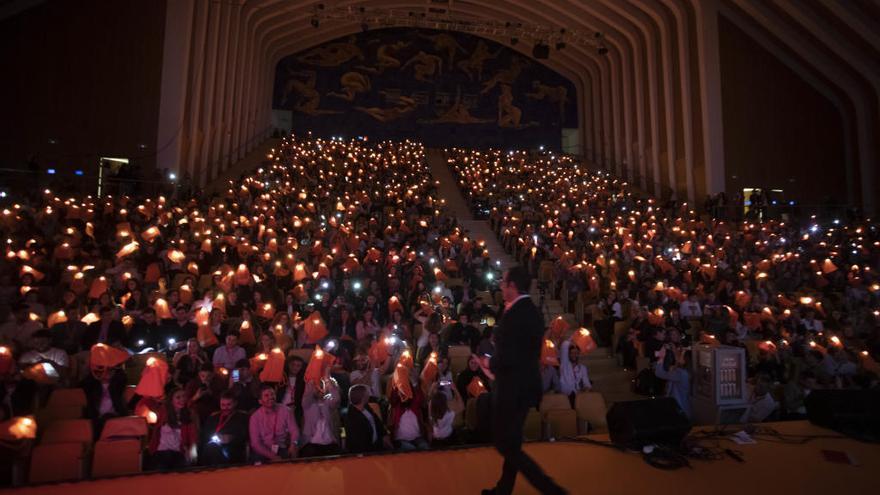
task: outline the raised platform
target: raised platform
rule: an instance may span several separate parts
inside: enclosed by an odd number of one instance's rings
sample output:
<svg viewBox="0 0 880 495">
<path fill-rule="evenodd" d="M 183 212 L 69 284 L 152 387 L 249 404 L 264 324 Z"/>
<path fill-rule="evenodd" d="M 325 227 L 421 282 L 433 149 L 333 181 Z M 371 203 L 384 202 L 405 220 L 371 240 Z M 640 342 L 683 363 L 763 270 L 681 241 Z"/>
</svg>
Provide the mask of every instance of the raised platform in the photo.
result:
<svg viewBox="0 0 880 495">
<path fill-rule="evenodd" d="M 741 495 L 770 493 L 817 494 L 846 494 L 869 493 L 876 484 L 876 474 L 880 468 L 880 446 L 843 438 L 828 438 L 838 434 L 803 422 L 763 424 L 783 434 L 816 437 L 802 444 L 782 443 L 761 438 L 753 445 L 737 445 L 726 439 L 718 440 L 718 447 L 740 450 L 745 462 L 739 463 L 727 457 L 717 461 L 692 461 L 692 467 L 666 471 L 647 466 L 639 454 L 622 452 L 598 445 L 564 442 L 527 444 L 526 449 L 553 477 L 573 494 L 625 494 L 640 493 L 680 495 L 684 493 Z M 355 457 L 169 474 L 158 474 L 22 488 L 15 491 L 21 494 L 155 495 L 159 493 L 173 493 L 222 495 L 315 493 L 324 495 L 339 494 L 426 495 L 475 494 L 494 483 L 501 467 L 501 459 L 491 448 L 481 447 L 447 451 Z M 827 462 L 822 455 L 823 449 L 845 452 L 858 462 L 858 466 Z M 536 493 L 520 476 L 514 494 Z"/>
</svg>

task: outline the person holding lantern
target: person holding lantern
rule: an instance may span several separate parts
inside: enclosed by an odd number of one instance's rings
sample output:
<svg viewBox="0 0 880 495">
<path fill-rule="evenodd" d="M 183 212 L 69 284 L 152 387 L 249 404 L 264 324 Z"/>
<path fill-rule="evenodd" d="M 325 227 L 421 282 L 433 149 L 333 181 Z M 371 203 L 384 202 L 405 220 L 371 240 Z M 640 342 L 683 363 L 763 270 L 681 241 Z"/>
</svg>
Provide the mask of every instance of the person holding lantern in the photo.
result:
<svg viewBox="0 0 880 495">
<path fill-rule="evenodd" d="M 340 452 L 339 439 L 339 430 L 335 420 L 338 415 L 340 400 L 339 386 L 334 378 L 330 376 L 332 357 L 322 351 L 322 355 L 331 358 L 326 364 L 317 362 L 322 358 L 313 356 L 309 364 L 313 368 L 320 365 L 322 370 L 320 377 L 316 379 L 312 374 L 317 374 L 319 370 L 313 370 L 313 373 L 307 373 L 308 377 L 302 399 L 303 419 L 302 433 L 300 439 L 301 446 L 300 455 L 304 457 L 335 455 Z"/>
<path fill-rule="evenodd" d="M 188 406 L 187 393 L 181 389 L 175 389 L 169 394 L 169 398 L 157 413 L 157 419 L 151 434 L 148 449 L 150 456 L 150 462 L 155 469 L 165 471 L 182 468 L 193 464 L 197 458 L 198 424 L 198 417 Z"/>
</svg>

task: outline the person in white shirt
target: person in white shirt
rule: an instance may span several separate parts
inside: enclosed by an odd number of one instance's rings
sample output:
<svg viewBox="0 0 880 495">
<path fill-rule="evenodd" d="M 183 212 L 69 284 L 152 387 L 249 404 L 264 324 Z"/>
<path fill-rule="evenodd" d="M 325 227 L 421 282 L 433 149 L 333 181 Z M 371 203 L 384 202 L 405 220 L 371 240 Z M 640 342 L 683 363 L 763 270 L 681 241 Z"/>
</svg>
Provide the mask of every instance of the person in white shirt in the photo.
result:
<svg viewBox="0 0 880 495">
<path fill-rule="evenodd" d="M 809 332 L 814 333 L 818 333 L 822 332 L 824 328 L 823 324 L 820 320 L 816 320 L 814 311 L 811 310 L 807 312 L 805 317 L 801 319 L 801 323 L 805 328 Z"/>
<path fill-rule="evenodd" d="M 455 420 L 456 414 L 461 412 L 464 408 L 462 399 L 455 387 L 448 387 L 452 392 L 453 398 L 450 402 L 444 392 L 438 389 L 435 383 L 432 387 L 431 399 L 429 405 L 429 417 L 431 428 L 430 434 L 432 447 L 438 447 L 447 446 L 451 444 L 454 431 L 453 426 Z"/>
<path fill-rule="evenodd" d="M 227 370 L 234 370 L 237 362 L 242 359 L 246 359 L 246 353 L 244 349 L 238 345 L 238 332 L 231 331 L 226 335 L 225 342 L 225 346 L 216 348 L 213 356 L 212 361 L 215 368 L 224 368 Z"/>
<path fill-rule="evenodd" d="M 560 360 L 558 390 L 560 393 L 571 396 L 579 392 L 592 390 L 592 385 L 588 376 L 588 371 L 585 365 L 578 362 L 580 355 L 580 350 L 577 346 L 573 346 L 570 339 L 565 341 L 561 345 L 561 356 L 564 356 Z"/>
<path fill-rule="evenodd" d="M 303 410 L 303 427 L 300 442 L 303 446 L 300 451 L 300 456 L 305 457 L 335 455 L 340 452 L 339 443 L 338 427 L 335 420 L 339 408 L 340 396 L 338 384 L 329 374 L 329 367 L 327 373 L 320 381 L 320 385 L 309 381 L 306 385 L 302 400 Z"/>
<path fill-rule="evenodd" d="M 700 319 L 703 315 L 702 310 L 698 301 L 696 295 L 690 295 L 687 300 L 680 305 L 680 314 L 683 319 Z"/>
<path fill-rule="evenodd" d="M 765 421 L 778 407 L 779 405 L 770 392 L 771 385 L 768 380 L 759 378 L 752 391 L 750 399 L 750 408 L 744 415 L 741 420 L 742 423 L 753 423 Z"/>
<path fill-rule="evenodd" d="M 69 367 L 69 356 L 65 351 L 50 346 L 52 336 L 49 330 L 39 330 L 32 335 L 31 340 L 31 344 L 32 350 L 25 353 L 19 358 L 19 363 L 23 368 L 33 364 L 44 362 L 52 365 L 60 375 Z"/>
</svg>

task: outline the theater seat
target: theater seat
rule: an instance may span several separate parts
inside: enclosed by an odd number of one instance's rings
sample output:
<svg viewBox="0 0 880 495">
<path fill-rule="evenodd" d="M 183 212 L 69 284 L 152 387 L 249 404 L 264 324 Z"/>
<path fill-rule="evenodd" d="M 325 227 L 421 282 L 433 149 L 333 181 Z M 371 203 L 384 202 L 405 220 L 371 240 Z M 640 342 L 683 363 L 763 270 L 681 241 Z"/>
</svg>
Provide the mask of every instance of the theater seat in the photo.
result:
<svg viewBox="0 0 880 495">
<path fill-rule="evenodd" d="M 100 440 L 133 439 L 140 439 L 147 436 L 147 424 L 145 418 L 138 416 L 127 416 L 123 417 L 111 418 L 107 420 L 101 433 Z"/>
<path fill-rule="evenodd" d="M 577 414 L 579 430 L 579 434 L 594 433 L 602 433 L 607 432 L 606 407 L 605 401 L 601 393 L 595 392 L 581 392 L 576 395 L 575 402 L 575 409 Z M 586 425 L 589 424 L 589 432 Z"/>
<path fill-rule="evenodd" d="M 524 429 L 524 437 L 526 440 L 535 441 L 540 440 L 542 436 L 542 414 L 538 411 L 534 409 L 530 409 L 526 418 Z"/>
<path fill-rule="evenodd" d="M 84 479 L 86 472 L 85 467 L 87 452 L 85 445 L 80 442 L 68 442 L 64 443 L 42 444 L 34 447 L 31 456 L 29 483 L 40 483 Z"/>
<path fill-rule="evenodd" d="M 567 395 L 556 393 L 550 393 L 548 394 L 544 394 L 541 401 L 539 409 L 542 413 L 552 410 L 567 409 L 571 410 L 571 403 Z"/>
<path fill-rule="evenodd" d="M 101 440 L 95 444 L 92 466 L 92 476 L 96 478 L 103 477 L 136 474 L 142 472 L 142 442 L 138 439 L 121 439 L 119 440 Z"/>
<path fill-rule="evenodd" d="M 85 407 L 87 403 L 85 392 L 79 388 L 60 388 L 52 391 L 47 403 L 47 407 L 51 408 L 51 407 L 74 406 Z"/>
<path fill-rule="evenodd" d="M 575 410 L 571 409 L 557 409 L 544 412 L 544 430 L 546 438 L 557 438 L 574 437 L 578 435 L 577 422 L 577 414 Z"/>
<path fill-rule="evenodd" d="M 93 430 L 91 421 L 84 419 L 66 419 L 52 422 L 46 426 L 40 441 L 41 445 L 68 443 L 81 443 L 87 446 L 91 445 L 93 438 Z"/>
</svg>

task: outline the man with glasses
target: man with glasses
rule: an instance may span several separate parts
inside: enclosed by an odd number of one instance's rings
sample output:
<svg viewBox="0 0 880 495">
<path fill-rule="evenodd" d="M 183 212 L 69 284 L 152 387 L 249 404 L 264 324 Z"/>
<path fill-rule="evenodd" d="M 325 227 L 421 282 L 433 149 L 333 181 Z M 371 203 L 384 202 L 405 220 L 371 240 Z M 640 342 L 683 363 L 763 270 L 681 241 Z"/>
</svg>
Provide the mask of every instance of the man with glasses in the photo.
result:
<svg viewBox="0 0 880 495">
<path fill-rule="evenodd" d="M 541 467 L 522 450 L 523 428 L 529 409 L 538 405 L 542 394 L 542 387 L 539 361 L 544 331 L 544 321 L 542 313 L 531 300 L 528 294 L 531 283 L 531 276 L 523 266 L 515 266 L 506 271 L 500 284 L 505 304 L 496 338 L 495 354 L 490 358 L 484 357 L 482 364 L 495 375 L 492 408 L 495 447 L 504 458 L 501 477 L 494 488 L 482 490 L 483 495 L 508 495 L 512 492 L 517 473 L 522 473 L 531 484 L 542 494 L 563 494 L 567 492 L 542 471 Z"/>
</svg>

